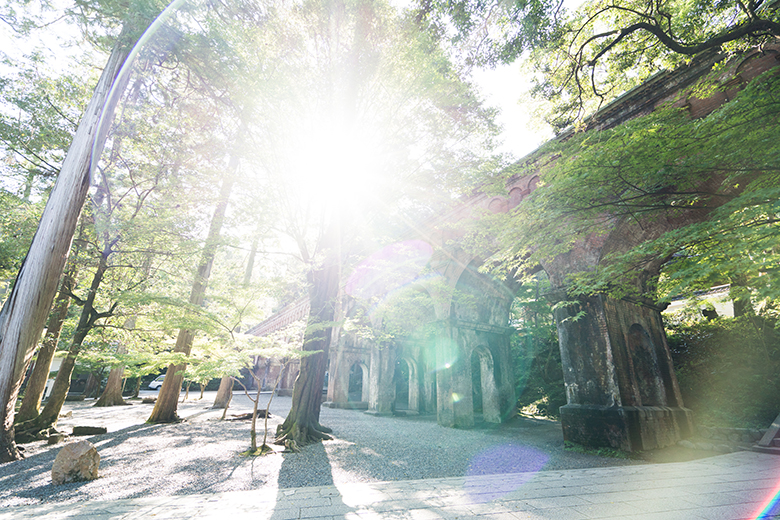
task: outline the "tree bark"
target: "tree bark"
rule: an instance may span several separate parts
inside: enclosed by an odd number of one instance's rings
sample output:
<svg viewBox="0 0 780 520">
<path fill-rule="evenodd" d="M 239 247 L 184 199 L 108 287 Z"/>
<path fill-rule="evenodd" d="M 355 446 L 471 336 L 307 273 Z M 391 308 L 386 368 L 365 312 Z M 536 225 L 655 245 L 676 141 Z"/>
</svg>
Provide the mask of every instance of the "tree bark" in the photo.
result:
<svg viewBox="0 0 780 520">
<path fill-rule="evenodd" d="M 108 266 L 108 258 L 111 253 L 112 244 L 106 244 L 101 256 L 86 299 L 83 304 L 81 315 L 69 348 L 68 353 L 60 367 L 49 398 L 46 405 L 37 418 L 17 425 L 19 433 L 24 432 L 26 437 L 37 435 L 41 431 L 56 427 L 58 417 L 67 396 L 76 359 L 81 350 L 82 344 L 97 320 L 108 315 L 108 313 L 98 314 L 94 308 L 94 301 L 98 290 Z"/>
<path fill-rule="evenodd" d="M 233 154 L 230 159 L 228 176 L 223 179 L 217 206 L 213 215 L 196 275 L 191 291 L 189 303 L 202 306 L 207 286 L 220 238 L 220 234 L 238 166 L 238 156 Z M 177 414 L 178 400 L 186 364 L 169 366 L 152 413 L 147 422 L 152 423 L 165 423 L 176 422 L 180 419 Z M 174 350 L 189 356 L 195 335 L 195 331 L 180 329 Z"/>
<path fill-rule="evenodd" d="M 71 264 L 71 268 L 66 271 L 63 278 L 60 291 L 48 320 L 46 333 L 38 353 L 34 368 L 26 389 L 20 408 L 15 417 L 15 424 L 33 419 L 39 415 L 41 402 L 51 369 L 52 362 L 64 321 L 67 315 L 71 299 L 70 294 L 74 288 L 77 268 Z"/>
<path fill-rule="evenodd" d="M 231 376 L 223 376 L 220 383 L 212 408 L 225 408 L 231 400 L 232 396 L 233 380 Z"/>
<path fill-rule="evenodd" d="M 18 274 L 14 287 L 0 312 L 0 462 L 19 460 L 20 454 L 15 443 L 13 430 L 15 407 L 23 375 L 38 341 L 51 306 L 89 186 L 89 175 L 92 156 L 93 143 L 102 144 L 106 135 L 98 135 L 98 124 L 102 115 L 110 121 L 115 106 L 107 103 L 110 89 L 130 50 L 125 40 L 130 29 L 125 25 L 112 51 L 63 163 L 54 188 L 48 200 L 32 244 Z"/>
<path fill-rule="evenodd" d="M 127 405 L 122 395 L 122 387 L 124 368 L 126 367 L 120 365 L 111 369 L 107 382 L 106 387 L 100 397 L 94 405 L 96 407 L 105 407 L 123 405 Z M 115 352 L 119 355 L 126 353 L 127 350 L 125 344 L 120 344 Z"/>
<path fill-rule="evenodd" d="M 304 340 L 303 351 L 316 353 L 302 358 L 300 371 L 294 383 L 291 410 L 277 433 L 275 444 L 286 444 L 291 441 L 300 446 L 331 438 L 327 435 L 331 430 L 323 426 L 319 422 L 324 380 L 339 288 L 339 255 L 334 251 L 327 257 L 324 265 L 314 269 L 310 272 L 309 288 L 311 308 Z"/>
<path fill-rule="evenodd" d="M 122 395 L 123 391 L 123 382 L 124 366 L 120 365 L 111 369 L 104 391 L 94 406 L 99 407 L 103 407 L 123 405 L 127 405 Z M 135 328 L 136 317 L 132 316 L 125 320 L 123 328 L 127 330 L 131 330 Z M 119 344 L 115 354 L 120 355 L 127 353 L 127 348 L 125 344 Z"/>
</svg>

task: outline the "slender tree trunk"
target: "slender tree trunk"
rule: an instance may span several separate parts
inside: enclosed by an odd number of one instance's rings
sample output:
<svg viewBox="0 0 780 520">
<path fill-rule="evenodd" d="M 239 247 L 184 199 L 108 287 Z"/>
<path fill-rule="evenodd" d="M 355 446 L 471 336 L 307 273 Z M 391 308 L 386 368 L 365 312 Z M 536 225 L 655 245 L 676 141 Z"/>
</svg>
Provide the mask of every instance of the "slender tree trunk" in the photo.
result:
<svg viewBox="0 0 780 520">
<path fill-rule="evenodd" d="M 140 376 L 136 378 L 135 385 L 133 391 L 133 398 L 138 398 L 140 391 L 142 381 L 142 377 Z"/>
<path fill-rule="evenodd" d="M 294 383 L 291 410 L 277 433 L 276 444 L 285 444 L 289 441 L 293 441 L 299 446 L 330 438 L 327 434 L 331 430 L 319 424 L 319 418 L 324 380 L 339 288 L 339 271 L 338 252 L 334 251 L 326 260 L 324 265 L 313 270 L 310 275 L 310 290 L 311 310 L 304 338 L 303 350 L 316 353 L 302 358 L 300 371 Z"/>
<path fill-rule="evenodd" d="M 20 456 L 15 444 L 13 427 L 15 406 L 22 378 L 40 336 L 54 297 L 76 226 L 89 186 L 89 176 L 93 143 L 103 144 L 106 135 L 97 135 L 101 113 L 110 121 L 115 107 L 107 104 L 109 91 L 130 50 L 127 40 L 130 27 L 125 25 L 110 56 L 65 158 L 54 188 L 48 200 L 32 244 L 19 272 L 13 289 L 0 312 L 0 462 L 16 461 Z M 120 92 L 125 85 L 119 85 Z"/>
<path fill-rule="evenodd" d="M 256 431 L 258 406 L 259 402 L 260 393 L 260 389 L 258 387 L 256 394 L 253 404 L 253 409 L 250 432 L 250 449 L 253 453 L 257 451 L 257 443 L 256 441 L 257 435 Z"/>
<path fill-rule="evenodd" d="M 257 230 L 251 246 L 250 253 L 247 263 L 244 275 L 243 284 L 244 286 L 248 286 L 251 281 L 255 260 L 259 244 L 262 234 L 263 228 L 262 224 L 258 224 Z"/>
<path fill-rule="evenodd" d="M 213 215 L 196 275 L 191 292 L 189 302 L 194 305 L 203 305 L 207 285 L 219 242 L 221 229 L 238 166 L 238 156 L 234 154 L 230 159 L 228 176 L 223 179 L 217 206 Z M 152 413 L 147 422 L 152 423 L 166 423 L 178 421 L 177 409 L 179 396 L 186 364 L 169 366 Z M 180 329 L 174 351 L 189 355 L 195 335 L 195 331 Z"/>
<path fill-rule="evenodd" d="M 76 359 L 81 350 L 83 342 L 98 319 L 111 315 L 107 313 L 97 313 L 94 307 L 94 301 L 98 290 L 108 266 L 108 258 L 111 253 L 112 244 L 107 244 L 102 252 L 98 267 L 93 277 L 87 298 L 84 302 L 79 321 L 66 356 L 59 370 L 53 386 L 51 394 L 45 407 L 37 418 L 17 425 L 19 431 L 34 435 L 41 431 L 56 427 L 58 417 L 67 396 Z"/>
<path fill-rule="evenodd" d="M 34 368 L 26 389 L 20 408 L 15 417 L 15 424 L 31 420 L 38 416 L 42 399 L 51 369 L 52 362 L 64 321 L 66 317 L 71 300 L 70 294 L 74 288 L 77 268 L 74 264 L 64 274 L 60 292 L 48 320 L 46 333 L 38 353 Z"/>
<path fill-rule="evenodd" d="M 233 394 L 231 389 L 228 400 L 225 404 L 225 408 L 224 406 L 223 411 L 221 418 L 221 420 L 225 420 L 227 411 L 229 407 L 230 402 L 232 399 Z"/>
</svg>

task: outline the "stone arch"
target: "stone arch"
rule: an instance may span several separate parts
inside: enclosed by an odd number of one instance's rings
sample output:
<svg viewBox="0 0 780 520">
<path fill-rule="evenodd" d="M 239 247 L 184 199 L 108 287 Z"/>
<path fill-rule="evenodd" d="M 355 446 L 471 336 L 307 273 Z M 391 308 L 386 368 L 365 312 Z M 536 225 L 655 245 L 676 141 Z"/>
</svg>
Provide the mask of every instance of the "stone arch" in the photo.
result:
<svg viewBox="0 0 780 520">
<path fill-rule="evenodd" d="M 349 372 L 347 398 L 347 402 L 368 402 L 369 386 L 369 370 L 367 365 L 361 361 L 355 361 L 350 367 Z"/>
<path fill-rule="evenodd" d="M 473 395 L 478 395 L 481 401 L 480 403 L 473 403 L 474 409 L 481 408 L 483 418 L 486 422 L 501 423 L 500 400 L 498 386 L 495 373 L 495 365 L 492 354 L 488 348 L 480 344 L 472 350 L 471 355 L 472 366 L 478 366 L 478 373 L 472 373 L 472 384 L 478 380 L 479 387 L 477 393 L 472 389 Z"/>
<path fill-rule="evenodd" d="M 506 212 L 508 208 L 506 199 L 502 197 L 495 197 L 488 203 L 488 210 L 492 213 L 501 213 Z"/>
<path fill-rule="evenodd" d="M 519 187 L 513 187 L 509 192 L 509 203 L 508 205 L 510 209 L 515 207 L 520 204 L 520 203 L 527 194 L 527 191 Z"/>
<path fill-rule="evenodd" d="M 420 395 L 419 372 L 415 360 L 409 357 L 401 357 L 396 363 L 394 379 L 396 391 L 396 397 L 395 406 L 396 410 L 402 410 L 413 413 L 419 413 L 420 407 Z"/>
<path fill-rule="evenodd" d="M 459 273 L 455 285 L 448 318 L 494 326 L 507 327 L 509 319 L 509 308 L 514 297 L 514 288 L 504 281 L 494 279 L 491 275 L 480 272 L 481 260 L 474 257 Z"/>
<path fill-rule="evenodd" d="M 661 371 L 659 364 L 658 350 L 646 330 L 639 323 L 635 323 L 629 327 L 627 342 L 629 354 L 629 360 L 635 380 L 642 406 L 667 406 L 666 394 L 664 383 L 660 375 Z"/>
</svg>

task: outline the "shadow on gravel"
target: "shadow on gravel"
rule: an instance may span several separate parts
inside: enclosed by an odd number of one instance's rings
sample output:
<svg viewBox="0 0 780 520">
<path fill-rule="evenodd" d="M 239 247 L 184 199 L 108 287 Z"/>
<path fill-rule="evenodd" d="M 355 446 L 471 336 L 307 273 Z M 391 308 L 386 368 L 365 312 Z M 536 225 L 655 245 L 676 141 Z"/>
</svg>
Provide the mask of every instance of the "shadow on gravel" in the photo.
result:
<svg viewBox="0 0 780 520">
<path fill-rule="evenodd" d="M 94 444 L 101 456 L 99 478 L 93 481 L 55 486 L 51 486 L 51 467 L 62 445 L 49 447 L 36 446 L 39 451 L 22 460 L 0 465 L 0 507 L 7 506 L 78 500 L 108 500 L 154 496 L 184 495 L 260 488 L 271 480 L 281 461 L 264 461 L 258 464 L 239 455 L 249 444 L 249 424 L 245 422 L 200 421 L 158 425 L 139 424 L 104 434 L 85 438 Z"/>
<path fill-rule="evenodd" d="M 323 443 L 316 443 L 304 447 L 300 453 L 282 453 L 283 460 L 278 479 L 278 488 L 294 488 L 306 486 L 325 486 L 334 485 L 331 465 Z"/>
<path fill-rule="evenodd" d="M 279 471 L 277 497 L 273 512 L 270 516 L 270 520 L 286 520 L 291 518 L 290 513 L 300 506 L 301 510 L 301 518 L 317 517 L 342 518 L 356 509 L 345 504 L 338 490 L 334 487 L 330 489 L 305 489 L 311 486 L 334 486 L 332 470 L 325 448 L 322 443 L 316 443 L 303 448 L 300 453 L 284 453 L 282 465 Z"/>
</svg>

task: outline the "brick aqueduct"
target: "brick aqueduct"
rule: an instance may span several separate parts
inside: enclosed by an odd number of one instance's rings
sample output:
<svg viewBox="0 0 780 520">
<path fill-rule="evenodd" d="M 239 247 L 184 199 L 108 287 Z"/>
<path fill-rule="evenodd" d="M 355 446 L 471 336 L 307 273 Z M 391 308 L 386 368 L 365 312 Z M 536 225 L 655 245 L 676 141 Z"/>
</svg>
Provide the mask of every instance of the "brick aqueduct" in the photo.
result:
<svg viewBox="0 0 780 520">
<path fill-rule="evenodd" d="M 518 205 L 535 188 L 539 177 L 531 175 L 511 180 L 504 197 L 477 194 L 438 219 L 415 240 L 405 242 L 406 248 L 427 250 L 428 265 L 447 289 L 433 296 L 431 321 L 436 331 L 432 343 L 398 341 L 385 348 L 349 333 L 340 333 L 331 346 L 326 406 L 362 409 L 374 414 L 398 414 L 435 413 L 440 426 L 469 428 L 475 424 L 475 408 L 486 422 L 501 423 L 514 414 L 516 401 L 510 339 L 509 310 L 515 294 L 511 282 L 500 283 L 478 272 L 479 260 L 453 245 L 453 235 L 444 224 L 467 219 L 476 209 L 503 213 Z M 693 433 L 691 412 L 683 406 L 658 306 L 651 302 L 597 296 L 579 299 L 585 317 L 567 321 L 569 309 L 555 311 L 568 403 L 560 409 L 564 439 L 590 446 L 609 446 L 630 451 L 651 449 L 671 445 Z M 778 65 L 780 54 L 777 46 L 746 54 L 717 73 L 722 89 L 705 100 L 685 95 L 686 90 L 710 72 L 717 57 L 702 58 L 682 70 L 658 74 L 598 112 L 589 121 L 588 129 L 605 129 L 650 112 L 669 100 L 688 109 L 692 117 L 702 117 L 727 101 L 741 87 L 762 72 Z M 581 245 L 580 249 L 542 264 L 555 289 L 549 296 L 552 300 L 566 298 L 564 279 L 567 273 L 591 268 L 606 252 L 628 248 L 689 221 L 660 221 L 640 229 L 629 222 L 617 222 L 605 235 Z M 247 332 L 257 335 L 269 334 L 308 316 L 308 300 L 296 301 Z M 281 366 L 274 360 L 258 359 L 254 371 L 267 382 L 275 381 Z M 291 390 L 298 367 L 289 365 L 281 380 L 280 391 Z M 388 291 L 364 272 L 373 295 Z M 345 295 L 346 315 L 355 310 Z M 470 295 L 466 299 L 447 296 L 455 293 Z"/>
</svg>

